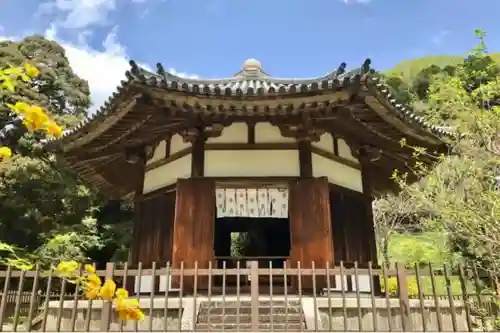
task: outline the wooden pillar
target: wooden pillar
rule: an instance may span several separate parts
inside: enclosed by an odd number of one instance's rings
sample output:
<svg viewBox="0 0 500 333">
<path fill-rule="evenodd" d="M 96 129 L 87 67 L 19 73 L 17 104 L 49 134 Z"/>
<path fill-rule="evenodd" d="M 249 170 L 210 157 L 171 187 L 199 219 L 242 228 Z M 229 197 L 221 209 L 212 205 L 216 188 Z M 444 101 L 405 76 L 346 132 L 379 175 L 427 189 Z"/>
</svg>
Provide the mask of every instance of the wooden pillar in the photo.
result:
<svg viewBox="0 0 500 333">
<path fill-rule="evenodd" d="M 290 193 L 290 216 L 291 238 L 291 266 L 296 268 L 299 261 L 302 268 L 311 268 L 313 261 L 316 268 L 325 268 L 327 262 L 333 263 L 333 249 L 331 227 L 328 182 L 326 178 L 313 179 L 310 178 L 306 179 L 299 179 L 291 184 Z M 303 288 L 313 288 L 311 276 L 302 278 L 302 284 Z M 327 286 L 324 277 L 317 279 L 316 284 L 317 288 L 322 288 Z"/>
<path fill-rule="evenodd" d="M 207 179 L 200 178 L 196 179 L 182 179 L 177 182 L 177 193 L 174 225 L 173 246 L 173 267 L 178 269 L 183 261 L 185 268 L 194 268 L 194 263 L 198 262 L 198 269 L 205 269 L 209 267 L 209 263 L 213 257 L 213 232 L 215 213 L 215 185 L 213 180 Z M 193 278 L 184 277 L 184 288 L 186 292 L 192 290 L 193 286 Z M 207 277 L 198 277 L 198 288 L 203 289 L 208 287 L 208 281 Z M 175 277 L 171 280 L 174 286 L 179 287 L 179 278 Z"/>
<path fill-rule="evenodd" d="M 363 194 L 366 212 L 365 217 L 366 234 L 368 238 L 368 242 L 367 246 L 369 251 L 369 259 L 375 267 L 378 265 L 377 258 L 377 248 L 375 230 L 373 215 L 373 207 L 372 203 L 374 198 L 372 194 L 373 193 L 371 181 L 372 174 L 371 173 L 369 157 L 364 149 L 361 149 L 359 153 L 359 158 L 362 169 L 361 171 L 362 175 Z M 373 280 L 374 291 L 377 295 L 381 293 L 380 277 L 374 277 Z"/>
<path fill-rule="evenodd" d="M 133 265 L 137 263 L 139 254 L 140 246 L 139 242 L 140 238 L 141 228 L 140 226 L 142 202 L 144 197 L 143 194 L 144 181 L 146 169 L 146 160 L 140 160 L 140 164 L 138 168 L 139 177 L 137 177 L 137 182 L 135 187 L 134 202 L 133 229 L 132 244 L 129 250 L 129 256 L 128 261 L 129 265 Z"/>
<path fill-rule="evenodd" d="M 300 171 L 300 177 L 305 178 L 313 178 L 312 159 L 312 150 L 311 143 L 310 139 L 306 138 L 299 138 L 298 141 L 299 163 Z"/>
<path fill-rule="evenodd" d="M 135 268 L 139 262 L 139 258 L 141 245 L 141 222 L 143 195 L 143 191 L 144 181 L 146 169 L 145 170 L 146 160 L 140 160 L 140 165 L 139 169 L 140 175 L 137 180 L 133 202 L 134 202 L 133 225 L 132 236 L 132 240 L 129 251 L 128 260 L 128 264 L 130 268 Z M 134 293 L 135 280 L 134 276 L 126 279 L 126 288 L 131 294 Z"/>
<path fill-rule="evenodd" d="M 191 177 L 203 177 L 204 175 L 205 146 L 206 135 L 202 129 L 197 129 L 191 132 L 190 132 L 188 140 L 190 140 L 192 147 L 192 158 L 191 173 Z"/>
</svg>

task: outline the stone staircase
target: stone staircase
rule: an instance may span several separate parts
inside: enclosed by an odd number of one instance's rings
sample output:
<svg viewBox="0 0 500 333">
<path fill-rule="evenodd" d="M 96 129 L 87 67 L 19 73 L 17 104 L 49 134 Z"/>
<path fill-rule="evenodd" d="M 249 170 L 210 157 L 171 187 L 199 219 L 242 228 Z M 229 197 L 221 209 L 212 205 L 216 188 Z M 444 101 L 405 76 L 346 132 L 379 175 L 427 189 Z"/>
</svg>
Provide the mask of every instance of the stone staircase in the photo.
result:
<svg viewBox="0 0 500 333">
<path fill-rule="evenodd" d="M 196 327 L 196 331 L 252 331 L 251 320 L 251 301 L 224 301 L 205 301 L 200 304 L 197 318 Z M 303 331 L 306 329 L 302 307 L 298 301 L 273 301 L 271 306 L 271 301 L 259 301 L 259 331 Z M 239 305 L 239 315 L 238 312 L 238 303 Z"/>
</svg>

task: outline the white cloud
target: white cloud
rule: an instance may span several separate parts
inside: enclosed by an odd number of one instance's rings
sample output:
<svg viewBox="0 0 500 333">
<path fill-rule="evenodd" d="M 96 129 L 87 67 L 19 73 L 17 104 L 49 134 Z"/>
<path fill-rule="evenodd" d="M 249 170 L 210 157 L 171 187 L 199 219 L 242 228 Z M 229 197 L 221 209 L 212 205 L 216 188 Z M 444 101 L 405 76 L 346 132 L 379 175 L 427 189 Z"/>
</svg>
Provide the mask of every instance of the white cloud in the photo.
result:
<svg viewBox="0 0 500 333">
<path fill-rule="evenodd" d="M 108 34 L 102 43 L 103 48 L 102 52 L 89 46 L 86 42 L 86 40 L 91 32 L 87 30 L 80 33 L 77 43 L 70 42 L 60 39 L 57 35 L 57 29 L 56 25 L 52 25 L 44 34 L 45 38 L 56 41 L 65 48 L 66 55 L 74 72 L 80 77 L 88 81 L 90 88 L 92 103 L 91 112 L 93 112 L 103 104 L 111 94 L 115 91 L 121 80 L 125 79 L 125 73 L 130 67 L 126 48 L 118 42 L 117 36 L 118 28 L 114 27 Z M 184 72 L 179 72 L 173 68 L 169 68 L 168 71 L 175 75 L 183 77 L 197 77 L 196 75 L 188 74 Z M 4 37 L 0 36 L 0 40 L 19 40 L 19 37 Z M 140 63 L 139 65 L 146 69 L 151 70 L 150 66 Z"/>
<path fill-rule="evenodd" d="M 91 25 L 100 24 L 106 22 L 109 13 L 116 9 L 116 0 L 50 0 L 41 4 L 39 10 L 43 13 L 55 13 L 62 14 L 66 17 L 64 19 L 60 24 L 66 28 L 74 28 L 78 29 L 85 28 Z"/>
<path fill-rule="evenodd" d="M 129 60 L 125 47 L 119 43 L 117 38 L 118 28 L 115 26 L 107 35 L 102 44 L 104 51 L 95 50 L 85 43 L 81 42 L 85 37 L 80 38 L 79 44 L 75 44 L 58 39 L 56 27 L 53 26 L 45 32 L 46 38 L 58 41 L 65 48 L 67 57 L 74 72 L 89 83 L 93 105 L 90 112 L 93 112 L 103 104 L 111 94 L 115 91 L 121 80 L 125 79 L 125 72 L 130 69 Z M 198 77 L 184 72 L 179 72 L 173 68 L 169 68 L 168 71 L 173 74 L 182 77 Z M 139 65 L 146 69 L 151 70 L 150 66 L 140 63 Z M 88 34 L 88 32 L 83 33 Z"/>
<path fill-rule="evenodd" d="M 96 50 L 81 42 L 85 37 L 80 37 L 80 43 L 76 44 L 61 40 L 57 36 L 57 31 L 55 26 L 53 26 L 45 32 L 45 38 L 58 41 L 65 49 L 66 55 L 75 74 L 88 81 L 90 88 L 92 101 L 93 105 L 90 112 L 92 112 L 102 105 L 114 91 L 124 77 L 125 71 L 130 68 L 127 56 L 125 52 L 125 48 L 118 43 L 116 39 L 117 30 L 116 27 L 111 30 L 103 42 L 103 51 Z"/>
<path fill-rule="evenodd" d="M 56 20 L 57 25 L 65 28 L 78 29 L 84 29 L 94 25 L 100 25 L 108 23 L 108 18 L 109 14 L 116 10 L 118 5 L 122 5 L 128 2 L 138 5 L 143 5 L 148 4 L 141 13 L 140 16 L 144 16 L 149 11 L 151 2 L 161 2 L 165 0 L 78 0 L 45 0 L 40 5 L 38 9 L 38 14 L 54 14 L 58 17 L 63 17 L 62 21 Z"/>
</svg>

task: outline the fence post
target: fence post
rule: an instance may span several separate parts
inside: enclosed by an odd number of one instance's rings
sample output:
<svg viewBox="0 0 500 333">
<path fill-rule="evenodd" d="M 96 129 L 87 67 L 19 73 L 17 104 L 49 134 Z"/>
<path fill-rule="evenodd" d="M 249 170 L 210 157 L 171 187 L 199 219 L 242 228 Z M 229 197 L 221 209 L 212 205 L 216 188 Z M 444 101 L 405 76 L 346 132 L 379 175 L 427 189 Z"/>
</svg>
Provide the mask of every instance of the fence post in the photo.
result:
<svg viewBox="0 0 500 333">
<path fill-rule="evenodd" d="M 407 278 L 406 270 L 403 265 L 403 268 L 401 268 L 399 263 L 396 263 L 397 282 L 398 290 L 398 295 L 400 303 L 400 307 L 402 324 L 402 330 L 406 332 L 409 331 L 413 331 L 412 324 L 410 317 L 410 310 L 408 293 Z"/>
<path fill-rule="evenodd" d="M 104 332 L 108 332 L 109 330 L 111 316 L 112 306 L 112 302 L 103 300 L 103 302 L 101 312 L 100 331 Z M 114 263 L 107 263 L 105 272 L 104 281 L 108 280 L 109 279 L 113 279 L 114 267 Z"/>
<path fill-rule="evenodd" d="M 251 289 L 251 320 L 252 332 L 259 332 L 259 282 L 258 261 L 254 260 L 250 264 L 250 275 L 251 281 L 250 279 Z"/>
</svg>

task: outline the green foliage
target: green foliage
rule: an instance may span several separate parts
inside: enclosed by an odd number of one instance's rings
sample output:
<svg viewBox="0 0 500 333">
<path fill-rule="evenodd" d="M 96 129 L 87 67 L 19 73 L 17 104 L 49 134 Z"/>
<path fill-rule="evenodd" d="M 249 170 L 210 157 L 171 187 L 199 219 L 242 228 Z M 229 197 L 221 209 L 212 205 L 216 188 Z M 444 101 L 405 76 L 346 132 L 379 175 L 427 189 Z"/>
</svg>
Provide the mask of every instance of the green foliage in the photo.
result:
<svg viewBox="0 0 500 333">
<path fill-rule="evenodd" d="M 0 93 L 0 100 L 14 104 L 17 101 L 23 101 L 43 107 L 53 113 L 61 115 L 84 115 L 90 105 L 89 88 L 88 83 L 74 74 L 66 57 L 64 48 L 54 41 L 50 41 L 40 36 L 30 36 L 21 41 L 0 41 L 0 68 L 8 64 L 18 66 L 27 61 L 35 64 L 40 71 L 40 76 L 33 82 L 19 84 L 15 93 Z"/>
<path fill-rule="evenodd" d="M 443 263 L 454 264 L 458 259 L 454 255 L 451 249 L 451 245 L 447 236 L 442 232 L 425 232 L 409 234 L 396 234 L 391 237 L 389 244 L 389 257 L 391 262 L 398 262 L 404 264 L 408 267 L 414 267 L 415 264 L 433 264 L 442 265 Z"/>
<path fill-rule="evenodd" d="M 434 293 L 431 276 L 420 276 L 420 290 L 424 297 L 433 295 Z M 411 298 L 419 298 L 419 285 L 417 282 L 417 277 L 413 275 L 407 276 L 407 281 L 408 296 Z M 442 276 L 435 276 L 434 279 L 435 293 L 440 296 L 447 296 L 446 278 Z M 449 278 L 450 284 L 450 290 L 452 295 L 462 296 L 461 282 L 457 276 L 453 276 Z M 398 296 L 398 283 L 396 277 L 389 277 L 387 280 L 387 290 L 390 296 Z M 386 290 L 384 279 L 381 279 L 381 289 L 384 293 Z M 473 292 L 473 285 L 469 282 L 466 287 L 469 292 Z"/>
<path fill-rule="evenodd" d="M 420 101 L 422 115 L 430 122 L 441 125 L 446 124 L 456 132 L 457 136 L 448 142 L 451 150 L 450 156 L 434 156 L 439 162 L 437 166 L 429 167 L 419 162 L 415 164 L 413 172 L 424 178 L 421 182 L 413 185 L 406 183 L 405 177 L 396 173 L 394 178 L 402 188 L 402 193 L 411 199 L 419 209 L 428 213 L 421 221 L 424 227 L 430 230 L 444 233 L 453 243 L 454 248 L 466 258 L 471 259 L 496 275 L 500 272 L 500 205 L 500 193 L 497 183 L 497 178 L 500 174 L 500 118 L 499 99 L 500 67 L 486 52 L 483 31 L 476 31 L 479 43 L 466 58 L 451 69 L 439 71 L 430 70 L 429 85 L 425 95 Z M 417 159 L 424 154 L 429 155 L 433 154 L 418 147 L 413 147 Z"/>
<path fill-rule="evenodd" d="M 87 259 L 86 252 L 93 248 L 101 249 L 104 245 L 98 231 L 96 218 L 86 217 L 82 219 L 82 223 L 69 229 L 72 231 L 65 232 L 59 231 L 47 238 L 43 246 L 36 250 L 35 254 L 39 260 L 50 261 L 78 260 L 81 261 Z"/>
<path fill-rule="evenodd" d="M 122 259 L 129 243 L 125 233 L 130 234 L 130 217 L 120 216 L 120 209 L 113 217 L 105 216 L 102 220 L 98 213 L 109 204 L 83 185 L 73 172 L 60 163 L 55 157 L 45 155 L 39 140 L 41 134 L 33 131 L 25 134 L 21 132 L 8 142 L 0 142 L 0 146 L 7 145 L 17 153 L 12 159 L 0 162 L 0 244 L 11 244 L 22 256 L 15 260 L 27 259 L 41 261 L 51 259 L 80 259 L 105 247 L 120 251 Z M 65 128 L 75 126 L 86 112 L 90 104 L 89 88 L 87 82 L 74 74 L 65 55 L 64 49 L 54 41 L 49 41 L 39 36 L 32 36 L 18 42 L 8 41 L 0 41 L 0 69 L 26 63 L 36 65 L 40 72 L 33 80 L 16 80 L 15 90 L 0 89 L 0 129 L 17 116 L 5 106 L 21 101 L 44 108 L 48 113 L 55 115 L 54 120 Z M 0 83 L 5 85 L 10 81 L 0 78 Z M 111 253 L 105 260 L 109 260 L 114 254 Z"/>
<path fill-rule="evenodd" d="M 422 70 L 426 69 L 432 66 L 437 66 L 444 69 L 449 66 L 454 67 L 464 62 L 464 57 L 455 55 L 434 55 L 432 56 L 426 56 L 409 60 L 405 60 L 397 64 L 391 69 L 383 72 L 383 74 L 390 77 L 393 76 L 398 76 L 402 78 L 404 83 L 409 84 L 413 83 Z M 500 52 L 498 53 L 490 53 L 489 55 L 495 62 L 500 63 Z"/>
<path fill-rule="evenodd" d="M 59 228 L 64 228 L 81 222 L 88 213 L 89 208 L 95 199 L 91 192 L 77 182 L 74 177 L 59 171 L 41 159 L 37 159 L 16 155 L 11 160 L 0 163 L 0 239 L 11 244 L 25 245 L 32 250 L 39 247 L 45 238 Z"/>
</svg>

